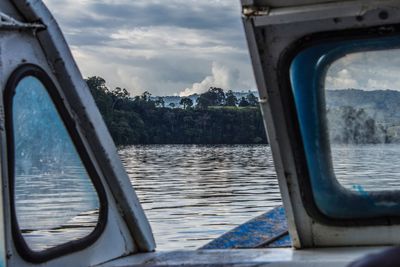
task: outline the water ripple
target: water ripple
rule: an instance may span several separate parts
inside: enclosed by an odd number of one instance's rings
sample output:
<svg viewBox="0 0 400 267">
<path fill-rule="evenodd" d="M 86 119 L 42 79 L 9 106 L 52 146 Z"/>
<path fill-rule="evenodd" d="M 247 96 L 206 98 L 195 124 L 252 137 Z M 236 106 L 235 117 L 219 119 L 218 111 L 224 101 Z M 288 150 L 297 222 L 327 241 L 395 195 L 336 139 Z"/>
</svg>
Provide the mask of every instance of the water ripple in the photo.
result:
<svg viewBox="0 0 400 267">
<path fill-rule="evenodd" d="M 186 145 L 149 145 L 145 146 L 133 146 L 122 149 L 119 153 L 134 187 L 140 199 L 152 226 L 159 250 L 168 249 L 197 248 L 234 227 L 248 220 L 269 210 L 273 207 L 281 203 L 275 171 L 269 146 L 262 145 L 208 146 Z"/>
</svg>

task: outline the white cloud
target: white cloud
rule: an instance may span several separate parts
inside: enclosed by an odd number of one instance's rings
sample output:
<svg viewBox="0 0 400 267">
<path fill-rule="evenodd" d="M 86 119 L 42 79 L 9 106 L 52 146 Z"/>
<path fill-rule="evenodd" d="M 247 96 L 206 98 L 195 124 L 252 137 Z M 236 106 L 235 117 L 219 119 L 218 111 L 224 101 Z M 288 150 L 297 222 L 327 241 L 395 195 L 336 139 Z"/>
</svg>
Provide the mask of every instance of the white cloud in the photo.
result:
<svg viewBox="0 0 400 267">
<path fill-rule="evenodd" d="M 390 50 L 381 50 L 355 53 L 347 55 L 346 56 L 335 61 L 329 68 L 325 82 L 325 87 L 328 89 L 343 89 L 352 88 L 366 90 L 383 90 L 387 89 L 396 90 L 400 90 L 400 60 L 398 56 L 400 53 L 400 49 L 392 49 Z"/>
<path fill-rule="evenodd" d="M 126 88 L 133 94 L 140 94 L 144 91 L 149 91 L 154 95 L 170 95 L 179 93 L 184 88 L 192 88 L 194 83 L 209 75 L 215 78 L 218 84 L 244 90 L 254 89 L 255 85 L 240 18 L 239 1 L 223 0 L 134 0 L 44 0 L 60 25 L 72 50 L 83 76 L 87 77 L 95 75 L 103 77 L 111 88 L 118 86 Z M 224 72 L 222 67 L 216 67 L 215 73 L 210 74 L 210 67 L 215 62 L 222 62 L 227 66 L 234 66 L 234 70 L 227 70 L 222 74 L 218 74 L 218 70 Z M 225 82 L 221 76 L 228 75 L 240 77 L 236 84 Z"/>
<path fill-rule="evenodd" d="M 211 70 L 212 74 L 209 76 L 205 77 L 202 81 L 198 83 L 194 83 L 191 88 L 187 88 L 179 93 L 180 96 L 186 96 L 191 95 L 196 93 L 199 94 L 206 92 L 210 87 L 218 87 L 224 89 L 232 89 L 239 84 L 239 70 L 233 70 L 217 62 L 213 62 Z"/>
<path fill-rule="evenodd" d="M 357 80 L 352 76 L 351 72 L 347 69 L 342 69 L 336 73 L 328 73 L 326 80 L 326 82 L 325 87 L 329 89 L 342 89 L 355 88 L 359 88 L 359 85 Z"/>
</svg>

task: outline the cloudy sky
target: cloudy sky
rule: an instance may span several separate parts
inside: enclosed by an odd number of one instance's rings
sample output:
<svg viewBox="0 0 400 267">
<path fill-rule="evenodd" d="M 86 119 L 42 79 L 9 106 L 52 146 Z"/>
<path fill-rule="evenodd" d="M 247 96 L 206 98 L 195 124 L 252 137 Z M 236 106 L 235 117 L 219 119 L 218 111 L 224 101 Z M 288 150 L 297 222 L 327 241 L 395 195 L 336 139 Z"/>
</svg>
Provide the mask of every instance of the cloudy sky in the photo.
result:
<svg viewBox="0 0 400 267">
<path fill-rule="evenodd" d="M 393 50 L 388 50 L 364 52 L 350 54 L 334 62 L 328 70 L 326 81 L 326 88 L 331 89 L 346 89 L 351 88 L 367 90 L 384 90 L 388 89 L 393 90 L 400 90 L 400 59 L 398 55 L 400 54 L 400 49 L 391 49 Z"/>
<path fill-rule="evenodd" d="M 133 95 L 139 94 L 146 90 L 155 95 L 192 94 L 204 92 L 211 86 L 221 87 L 225 89 L 242 90 L 256 89 L 240 18 L 239 0 L 77 0 L 43 0 L 56 18 L 61 27 L 84 77 L 95 76 L 102 76 L 111 88 L 118 86 L 127 88 Z"/>
</svg>

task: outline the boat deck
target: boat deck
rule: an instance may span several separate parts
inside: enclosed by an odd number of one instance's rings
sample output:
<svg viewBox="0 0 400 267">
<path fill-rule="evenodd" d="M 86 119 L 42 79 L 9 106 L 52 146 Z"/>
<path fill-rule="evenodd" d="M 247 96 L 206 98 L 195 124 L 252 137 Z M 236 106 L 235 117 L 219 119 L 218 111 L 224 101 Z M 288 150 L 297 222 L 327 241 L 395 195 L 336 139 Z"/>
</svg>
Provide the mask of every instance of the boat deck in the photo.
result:
<svg viewBox="0 0 400 267">
<path fill-rule="evenodd" d="M 346 266 L 351 262 L 359 258 L 371 253 L 377 252 L 383 249 L 382 247 L 376 248 L 359 248 L 353 247 L 351 248 L 333 248 L 319 249 L 297 250 L 290 248 L 249 249 L 225 250 L 205 250 L 183 251 L 159 252 L 140 254 L 126 257 L 97 266 L 100 267 L 123 267 L 146 266 L 262 266 L 267 265 L 271 267 L 276 266 L 284 267 L 285 266 L 299 266 L 316 267 L 320 266 L 327 267 Z"/>
<path fill-rule="evenodd" d="M 283 206 L 278 206 L 270 211 L 259 216 L 237 227 L 218 238 L 215 239 L 199 249 L 235 249 L 266 248 L 287 247 L 291 247 L 291 243 L 285 213 Z"/>
</svg>

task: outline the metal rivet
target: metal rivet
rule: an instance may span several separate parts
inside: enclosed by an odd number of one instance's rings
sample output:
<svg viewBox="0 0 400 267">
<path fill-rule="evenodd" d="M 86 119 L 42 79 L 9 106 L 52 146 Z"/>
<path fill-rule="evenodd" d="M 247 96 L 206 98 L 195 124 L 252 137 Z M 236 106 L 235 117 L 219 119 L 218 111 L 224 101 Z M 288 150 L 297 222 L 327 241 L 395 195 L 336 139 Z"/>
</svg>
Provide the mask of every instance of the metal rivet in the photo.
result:
<svg viewBox="0 0 400 267">
<path fill-rule="evenodd" d="M 379 18 L 383 20 L 384 20 L 388 19 L 389 15 L 387 11 L 381 11 L 379 14 Z"/>
</svg>

